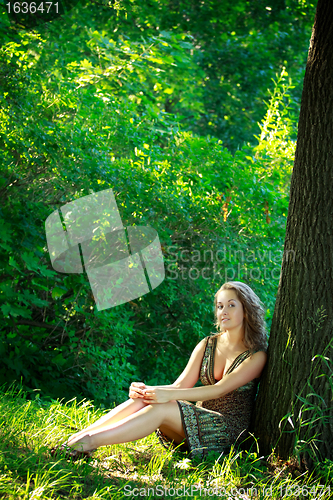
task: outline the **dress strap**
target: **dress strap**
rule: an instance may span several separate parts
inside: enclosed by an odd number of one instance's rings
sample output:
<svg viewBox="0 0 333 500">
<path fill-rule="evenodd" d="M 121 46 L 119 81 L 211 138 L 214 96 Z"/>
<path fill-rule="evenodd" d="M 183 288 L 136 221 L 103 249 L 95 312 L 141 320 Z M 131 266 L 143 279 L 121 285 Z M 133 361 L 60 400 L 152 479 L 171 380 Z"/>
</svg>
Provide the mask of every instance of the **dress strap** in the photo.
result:
<svg viewBox="0 0 333 500">
<path fill-rule="evenodd" d="M 200 379 L 203 385 L 209 385 L 215 383 L 214 374 L 214 356 L 217 338 L 216 337 L 208 336 L 204 353 L 201 366 L 200 375 Z"/>
<path fill-rule="evenodd" d="M 229 373 L 239 366 L 241 363 L 251 355 L 251 351 L 250 350 L 246 350 L 248 351 L 245 351 L 236 357 L 230 366 L 225 374 Z"/>
</svg>

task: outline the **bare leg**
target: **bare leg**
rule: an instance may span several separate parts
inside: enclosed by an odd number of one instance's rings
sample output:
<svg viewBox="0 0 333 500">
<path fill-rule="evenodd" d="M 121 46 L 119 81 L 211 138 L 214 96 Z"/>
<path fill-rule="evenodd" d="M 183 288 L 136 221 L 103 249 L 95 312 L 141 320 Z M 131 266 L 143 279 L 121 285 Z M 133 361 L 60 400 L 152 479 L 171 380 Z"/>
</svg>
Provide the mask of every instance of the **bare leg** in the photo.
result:
<svg viewBox="0 0 333 500">
<path fill-rule="evenodd" d="M 159 428 L 160 431 L 177 444 L 181 443 L 184 439 L 184 435 L 181 435 L 176 432 L 175 431 L 175 430 L 165 425 L 161 425 Z"/>
<path fill-rule="evenodd" d="M 162 404 L 147 405 L 134 413 L 124 418 L 119 422 L 106 427 L 89 431 L 85 435 L 72 439 L 69 443 L 72 447 L 75 443 L 75 449 L 86 451 L 93 449 L 100 446 L 134 441 L 142 438 L 150 434 L 163 425 L 164 430 L 171 429 L 173 433 L 173 438 L 178 437 L 181 441 L 185 437 L 178 404 L 174 401 Z"/>
<path fill-rule="evenodd" d="M 68 443 L 69 443 L 81 436 L 85 435 L 90 432 L 94 430 L 101 429 L 105 427 L 109 427 L 123 419 L 147 406 L 147 404 L 143 402 L 143 400 L 139 398 L 135 399 L 130 399 L 116 407 L 108 413 L 86 428 L 72 435 L 69 439 Z"/>
</svg>

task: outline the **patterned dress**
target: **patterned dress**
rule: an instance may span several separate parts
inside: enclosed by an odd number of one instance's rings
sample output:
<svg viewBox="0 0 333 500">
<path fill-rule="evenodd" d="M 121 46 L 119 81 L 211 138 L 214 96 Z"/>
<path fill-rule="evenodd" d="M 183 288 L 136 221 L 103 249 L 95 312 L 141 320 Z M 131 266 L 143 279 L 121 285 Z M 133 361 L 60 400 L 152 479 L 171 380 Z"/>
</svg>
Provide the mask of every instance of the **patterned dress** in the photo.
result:
<svg viewBox="0 0 333 500">
<path fill-rule="evenodd" d="M 243 386 L 236 389 L 220 398 L 199 402 L 195 405 L 186 401 L 177 401 L 180 411 L 186 438 L 185 445 L 192 455 L 203 459 L 209 451 L 222 452 L 227 452 L 231 445 L 241 441 L 246 438 L 250 422 L 259 379 L 255 379 Z M 214 361 L 217 342 L 217 336 L 208 337 L 200 371 L 200 379 L 203 385 L 213 385 L 217 382 L 214 377 Z M 252 354 L 249 350 L 236 357 L 226 373 L 230 373 Z M 170 440 L 158 429 L 157 435 L 164 446 L 170 446 Z"/>
</svg>

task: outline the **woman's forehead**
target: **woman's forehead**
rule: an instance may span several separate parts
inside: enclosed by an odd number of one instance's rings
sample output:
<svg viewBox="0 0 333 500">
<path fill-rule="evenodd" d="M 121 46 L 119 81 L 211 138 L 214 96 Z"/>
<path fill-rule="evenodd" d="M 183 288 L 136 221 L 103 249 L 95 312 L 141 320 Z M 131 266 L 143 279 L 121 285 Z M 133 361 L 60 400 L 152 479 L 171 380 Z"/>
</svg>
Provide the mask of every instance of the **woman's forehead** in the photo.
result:
<svg viewBox="0 0 333 500">
<path fill-rule="evenodd" d="M 238 298 L 235 290 L 231 290 L 226 289 L 228 290 L 223 290 L 218 293 L 217 298 L 217 302 L 222 302 L 220 301 L 235 299 L 233 300 L 238 300 Z"/>
</svg>

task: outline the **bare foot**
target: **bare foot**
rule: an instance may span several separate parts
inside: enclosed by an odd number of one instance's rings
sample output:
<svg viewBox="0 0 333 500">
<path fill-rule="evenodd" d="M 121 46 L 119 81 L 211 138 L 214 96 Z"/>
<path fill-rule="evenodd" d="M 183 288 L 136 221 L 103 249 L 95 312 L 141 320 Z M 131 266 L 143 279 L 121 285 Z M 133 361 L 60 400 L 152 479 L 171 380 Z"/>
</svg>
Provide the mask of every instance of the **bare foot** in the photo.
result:
<svg viewBox="0 0 333 500">
<path fill-rule="evenodd" d="M 91 451 L 93 448 L 91 441 L 92 441 L 90 436 L 91 435 L 87 434 L 86 435 L 76 436 L 78 437 L 72 436 L 74 437 L 70 438 L 67 444 L 72 448 L 75 450 L 84 452 L 89 451 Z"/>
</svg>

